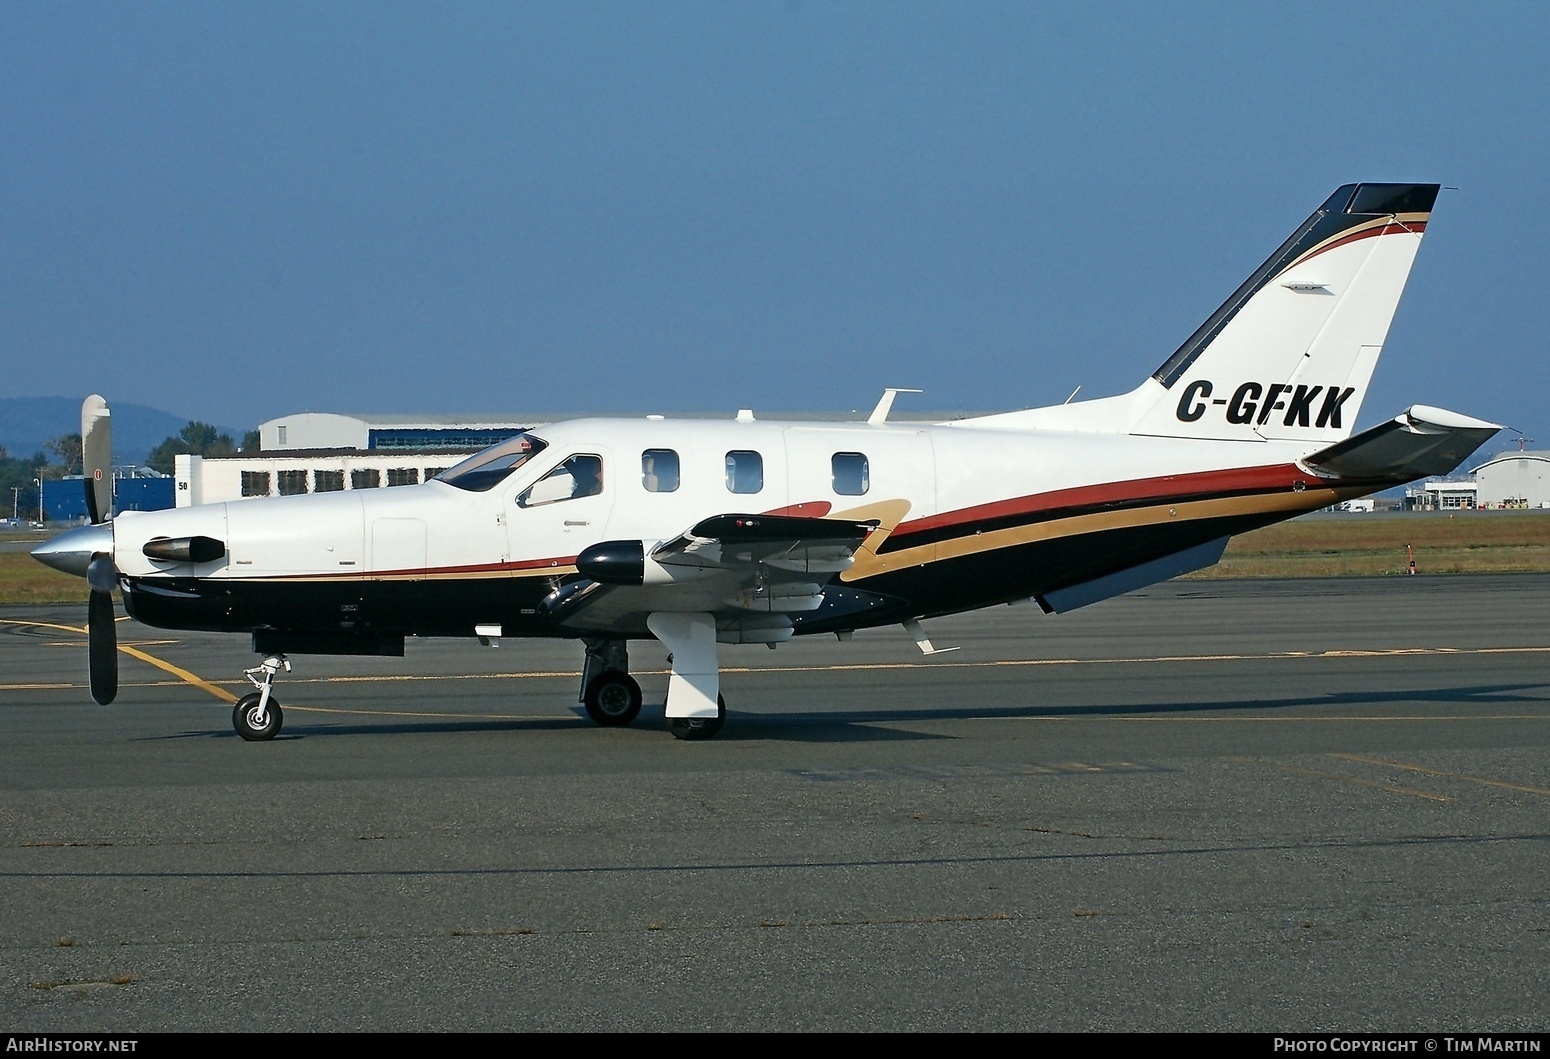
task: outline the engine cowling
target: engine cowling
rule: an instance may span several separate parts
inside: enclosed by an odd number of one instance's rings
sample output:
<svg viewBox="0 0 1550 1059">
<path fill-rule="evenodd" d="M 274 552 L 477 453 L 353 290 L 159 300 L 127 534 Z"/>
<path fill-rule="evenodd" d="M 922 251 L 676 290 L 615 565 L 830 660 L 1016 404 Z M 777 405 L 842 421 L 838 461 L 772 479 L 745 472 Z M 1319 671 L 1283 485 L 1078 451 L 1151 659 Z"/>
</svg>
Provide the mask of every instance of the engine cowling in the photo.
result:
<svg viewBox="0 0 1550 1059">
<path fill-rule="evenodd" d="M 645 551 L 643 541 L 605 541 L 587 547 L 577 556 L 576 565 L 579 572 L 591 580 L 607 584 L 640 586 L 645 583 Z"/>
<path fill-rule="evenodd" d="M 712 563 L 661 562 L 651 557 L 645 542 L 639 540 L 602 541 L 586 548 L 577 556 L 576 565 L 579 572 L 591 580 L 606 584 L 635 586 L 668 584 L 699 580 L 723 572 L 723 568 Z"/>
</svg>

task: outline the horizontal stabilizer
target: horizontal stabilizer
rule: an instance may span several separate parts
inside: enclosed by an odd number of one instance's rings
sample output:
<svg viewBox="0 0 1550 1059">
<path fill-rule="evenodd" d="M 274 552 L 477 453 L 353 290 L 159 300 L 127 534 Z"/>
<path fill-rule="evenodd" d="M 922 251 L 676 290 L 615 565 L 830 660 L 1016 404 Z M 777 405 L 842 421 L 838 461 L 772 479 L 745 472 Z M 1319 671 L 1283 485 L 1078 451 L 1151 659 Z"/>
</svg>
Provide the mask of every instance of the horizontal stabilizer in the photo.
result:
<svg viewBox="0 0 1550 1059">
<path fill-rule="evenodd" d="M 1502 428 L 1498 425 L 1438 408 L 1416 405 L 1389 421 L 1306 457 L 1302 462 L 1316 474 L 1347 479 L 1385 479 L 1398 482 L 1451 473 L 1480 446 Z"/>
</svg>

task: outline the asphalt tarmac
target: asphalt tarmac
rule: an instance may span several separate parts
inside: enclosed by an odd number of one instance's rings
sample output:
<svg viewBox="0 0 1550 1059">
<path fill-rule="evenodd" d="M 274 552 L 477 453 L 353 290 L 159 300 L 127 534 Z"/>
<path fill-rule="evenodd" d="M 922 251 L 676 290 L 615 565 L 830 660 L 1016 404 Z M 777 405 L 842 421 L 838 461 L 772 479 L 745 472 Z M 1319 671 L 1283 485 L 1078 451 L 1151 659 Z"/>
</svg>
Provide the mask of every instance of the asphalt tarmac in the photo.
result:
<svg viewBox="0 0 1550 1059">
<path fill-rule="evenodd" d="M 1172 583 L 1056 618 L 1029 604 L 925 623 L 935 645 L 962 649 L 924 658 L 900 628 L 781 646 L 722 648 L 728 724 L 715 741 L 678 743 L 662 724 L 663 652 L 653 643 L 631 645 L 649 705 L 630 729 L 598 729 L 574 703 L 581 649 L 570 643 L 411 642 L 406 659 L 296 658 L 279 687 L 286 727 L 273 743 L 241 742 L 229 719 L 250 655 L 245 639 L 120 626 L 122 692 L 112 707 L 96 707 L 85 690 L 84 607 L 0 608 L 0 1024 L 13 1031 L 953 1031 L 1101 1030 L 1527 1032 L 1550 1026 L 1550 576 L 1422 577 L 1378 580 Z"/>
</svg>

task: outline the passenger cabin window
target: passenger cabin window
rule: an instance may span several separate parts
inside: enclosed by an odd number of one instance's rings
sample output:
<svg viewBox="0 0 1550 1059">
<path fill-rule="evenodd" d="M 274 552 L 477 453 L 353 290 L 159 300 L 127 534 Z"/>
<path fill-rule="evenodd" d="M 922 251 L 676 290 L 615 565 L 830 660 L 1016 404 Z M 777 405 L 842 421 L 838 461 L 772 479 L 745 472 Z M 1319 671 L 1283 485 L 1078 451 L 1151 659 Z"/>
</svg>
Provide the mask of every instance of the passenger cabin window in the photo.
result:
<svg viewBox="0 0 1550 1059">
<path fill-rule="evenodd" d="M 753 494 L 762 491 L 763 479 L 762 457 L 758 452 L 746 450 L 734 450 L 726 453 L 726 481 L 728 490 L 736 494 Z"/>
<path fill-rule="evenodd" d="M 863 454 L 852 452 L 834 453 L 831 459 L 832 483 L 833 491 L 840 495 L 863 495 L 869 491 L 869 466 L 867 457 Z"/>
<path fill-rule="evenodd" d="M 679 488 L 680 470 L 679 457 L 675 450 L 667 449 L 649 449 L 644 451 L 641 458 L 642 470 L 642 486 L 648 492 L 674 492 Z"/>
<path fill-rule="evenodd" d="M 378 488 L 380 484 L 380 470 L 373 468 L 357 469 L 351 471 L 350 487 L 354 489 Z"/>
<path fill-rule="evenodd" d="M 603 485 L 602 459 L 595 455 L 576 455 L 567 459 L 522 493 L 518 499 L 518 507 L 536 506 L 601 494 Z"/>
<path fill-rule="evenodd" d="M 340 470 L 317 470 L 313 472 L 314 478 L 314 492 L 340 491 L 344 490 L 344 472 Z"/>
</svg>

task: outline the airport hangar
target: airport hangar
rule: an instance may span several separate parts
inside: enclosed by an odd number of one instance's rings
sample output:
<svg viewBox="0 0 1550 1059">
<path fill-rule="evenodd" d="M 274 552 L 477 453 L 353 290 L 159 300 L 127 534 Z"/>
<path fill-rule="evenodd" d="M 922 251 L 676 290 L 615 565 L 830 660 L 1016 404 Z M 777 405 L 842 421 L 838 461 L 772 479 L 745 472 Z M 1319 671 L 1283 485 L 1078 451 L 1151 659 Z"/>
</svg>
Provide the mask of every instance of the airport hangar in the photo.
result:
<svg viewBox="0 0 1550 1059">
<path fill-rule="evenodd" d="M 1550 451 L 1518 451 L 1500 452 L 1473 469 L 1466 477 L 1429 479 L 1406 490 L 1406 507 L 1416 510 L 1449 510 L 1470 509 L 1503 510 L 1550 509 Z"/>
<path fill-rule="evenodd" d="M 1550 451 L 1512 451 L 1498 454 L 1474 470 L 1473 475 L 1477 484 L 1479 502 L 1487 508 L 1550 508 Z"/>
</svg>

